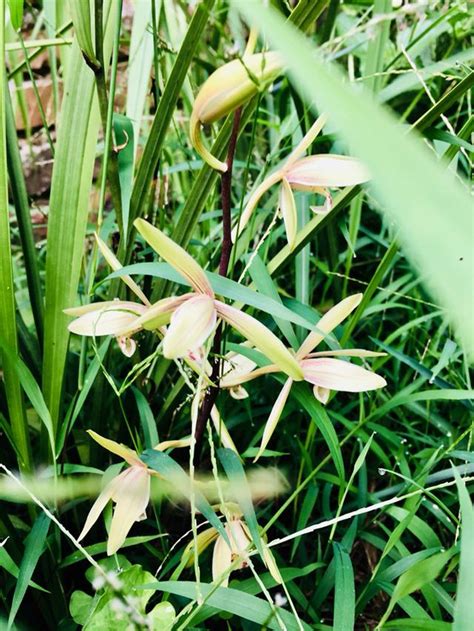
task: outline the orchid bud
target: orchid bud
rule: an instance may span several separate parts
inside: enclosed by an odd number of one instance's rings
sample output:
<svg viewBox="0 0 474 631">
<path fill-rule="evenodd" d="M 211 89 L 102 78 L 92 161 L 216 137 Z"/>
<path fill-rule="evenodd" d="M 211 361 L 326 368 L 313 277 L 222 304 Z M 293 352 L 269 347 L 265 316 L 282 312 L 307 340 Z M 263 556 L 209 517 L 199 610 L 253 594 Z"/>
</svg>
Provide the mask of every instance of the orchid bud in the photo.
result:
<svg viewBox="0 0 474 631">
<path fill-rule="evenodd" d="M 283 67 L 281 56 L 274 52 L 252 54 L 242 59 L 236 59 L 217 69 L 205 82 L 201 88 L 195 100 L 190 122 L 190 133 L 191 141 L 195 149 L 210 166 L 223 172 L 227 171 L 227 165 L 214 157 L 204 145 L 201 136 L 201 126 L 212 123 L 225 116 L 242 105 L 258 93 L 261 88 L 273 80 L 281 71 Z"/>
</svg>

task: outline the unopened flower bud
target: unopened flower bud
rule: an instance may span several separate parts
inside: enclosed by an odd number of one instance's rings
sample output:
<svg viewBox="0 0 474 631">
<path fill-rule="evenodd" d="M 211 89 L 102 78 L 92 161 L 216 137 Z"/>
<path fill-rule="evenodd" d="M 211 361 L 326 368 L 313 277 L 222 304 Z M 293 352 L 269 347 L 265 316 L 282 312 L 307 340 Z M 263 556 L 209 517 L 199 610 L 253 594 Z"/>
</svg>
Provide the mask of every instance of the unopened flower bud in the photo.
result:
<svg viewBox="0 0 474 631">
<path fill-rule="evenodd" d="M 270 82 L 281 72 L 283 65 L 281 57 L 277 52 L 266 52 L 250 55 L 242 59 L 236 59 L 220 67 L 205 81 L 196 98 L 194 105 L 190 123 L 190 131 L 191 141 L 195 149 L 210 166 L 223 172 L 227 171 L 227 165 L 214 157 L 204 145 L 201 136 L 201 125 L 212 123 L 225 116 L 242 105 L 258 93 L 262 87 Z"/>
</svg>

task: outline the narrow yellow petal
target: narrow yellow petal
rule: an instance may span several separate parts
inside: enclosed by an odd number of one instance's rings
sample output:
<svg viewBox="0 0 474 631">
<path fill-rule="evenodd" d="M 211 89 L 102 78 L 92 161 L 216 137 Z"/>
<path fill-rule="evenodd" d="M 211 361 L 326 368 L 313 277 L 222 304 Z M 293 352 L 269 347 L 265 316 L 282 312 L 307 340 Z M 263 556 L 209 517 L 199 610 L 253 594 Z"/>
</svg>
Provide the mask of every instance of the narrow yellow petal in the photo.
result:
<svg viewBox="0 0 474 631">
<path fill-rule="evenodd" d="M 332 350 L 310 353 L 304 357 L 309 358 L 307 359 L 318 357 L 336 357 L 340 356 L 351 357 L 358 357 L 362 358 L 373 357 L 382 357 L 387 355 L 388 353 L 371 351 L 363 349 L 340 349 L 332 351 Z"/>
<path fill-rule="evenodd" d="M 171 321 L 163 340 L 163 353 L 166 358 L 171 359 L 182 357 L 198 349 L 207 339 L 215 328 L 217 316 L 213 298 L 207 295 L 203 294 L 192 297 L 175 310 L 171 317 Z"/>
<path fill-rule="evenodd" d="M 104 448 L 120 457 L 130 465 L 138 465 L 145 467 L 138 457 L 135 451 L 122 444 L 120 444 L 115 441 L 106 438 L 91 430 L 87 430 L 88 434 L 98 443 Z"/>
<path fill-rule="evenodd" d="M 326 123 L 328 118 L 327 114 L 321 114 L 308 131 L 297 146 L 291 153 L 286 160 L 284 169 L 286 170 L 299 159 L 301 158 L 313 142 Z"/>
<path fill-rule="evenodd" d="M 138 231 L 155 251 L 184 277 L 185 277 L 196 292 L 206 294 L 213 297 L 214 293 L 204 271 L 198 263 L 180 246 L 158 229 L 143 219 L 139 218 L 133 223 Z"/>
<path fill-rule="evenodd" d="M 228 570 L 232 563 L 232 553 L 231 549 L 222 536 L 219 535 L 214 546 L 212 562 L 212 571 L 213 581 L 219 580 L 217 579 Z M 220 586 L 224 587 L 228 586 L 229 577 L 227 576 L 220 581 Z"/>
<path fill-rule="evenodd" d="M 277 337 L 266 327 L 254 318 L 228 305 L 216 300 L 215 302 L 217 310 L 220 316 L 228 323 L 251 342 L 259 350 L 268 358 L 278 366 L 280 370 L 297 381 L 302 379 L 302 371 L 297 360 Z"/>
<path fill-rule="evenodd" d="M 182 556 L 183 561 L 186 560 L 186 567 L 190 567 L 194 564 L 195 548 L 197 548 L 198 557 L 218 536 L 217 530 L 213 527 L 212 527 L 197 534 L 196 547 L 194 538 L 190 541 L 184 550 Z"/>
<path fill-rule="evenodd" d="M 214 427 L 224 447 L 232 450 L 240 457 L 240 455 L 220 414 L 216 406 L 214 405 L 211 410 L 211 419 L 214 425 Z"/>
<path fill-rule="evenodd" d="M 316 324 L 317 330 L 310 333 L 304 341 L 297 353 L 297 358 L 302 358 L 307 356 L 324 338 L 328 334 L 344 320 L 359 304 L 362 299 L 362 294 L 358 293 L 344 299 L 329 310 Z"/>
<path fill-rule="evenodd" d="M 288 379 L 285 383 L 280 393 L 273 406 L 265 426 L 260 447 L 254 461 L 255 462 L 260 458 L 272 436 L 279 421 L 290 392 L 293 381 L 292 379 Z"/>
<path fill-rule="evenodd" d="M 274 580 L 279 584 L 283 583 L 282 577 L 277 565 L 273 554 L 269 547 L 262 540 L 263 552 L 263 559 L 265 564 Z"/>
<path fill-rule="evenodd" d="M 312 359 L 302 360 L 301 364 L 304 371 L 305 380 L 314 385 L 333 390 L 349 392 L 362 392 L 369 391 L 383 387 L 387 385 L 385 379 L 379 375 L 363 368 L 345 361 L 328 358 L 321 358 L 317 359 Z"/>
<path fill-rule="evenodd" d="M 95 239 L 102 254 L 113 271 L 119 271 L 123 266 L 112 251 L 100 237 L 95 232 Z M 125 283 L 145 305 L 150 305 L 149 301 L 141 289 L 133 280 L 130 275 L 124 275 L 120 277 Z"/>
<path fill-rule="evenodd" d="M 191 444 L 191 438 L 189 437 L 187 438 L 170 440 L 161 442 L 156 445 L 153 449 L 160 451 L 164 451 L 171 448 L 178 448 L 189 447 Z"/>
<path fill-rule="evenodd" d="M 91 509 L 87 517 L 83 528 L 77 540 L 81 541 L 86 535 L 95 523 L 111 498 L 114 492 L 116 485 L 120 483 L 120 475 L 111 480 L 98 496 Z"/>
<path fill-rule="evenodd" d="M 189 298 L 196 294 L 188 293 L 181 296 L 162 299 L 145 310 L 143 314 L 133 320 L 130 324 L 119 331 L 119 335 L 130 335 L 143 329 L 145 330 L 154 331 L 169 323 L 172 313 Z"/>
<path fill-rule="evenodd" d="M 284 221 L 287 239 L 290 252 L 294 249 L 297 231 L 297 214 L 295 202 L 292 190 L 287 180 L 283 177 L 279 198 L 279 207 Z"/>
<path fill-rule="evenodd" d="M 292 164 L 290 168 L 285 171 L 286 177 L 292 189 L 311 192 L 320 187 L 334 188 L 364 183 L 370 179 L 370 175 L 367 169 L 360 161 L 350 157 L 332 154 L 326 155 L 316 155 L 305 157 Z"/>
<path fill-rule="evenodd" d="M 150 499 L 150 476 L 146 468 L 142 466 L 134 466 L 125 471 L 121 480 L 120 484 L 115 487 L 112 499 L 117 503 L 113 514 L 107 547 L 107 553 L 109 556 L 115 553 L 123 544 L 127 536 L 130 529 L 135 522 L 142 519 Z"/>
<path fill-rule="evenodd" d="M 250 196 L 239 218 L 238 223 L 234 228 L 232 232 L 232 241 L 235 242 L 245 228 L 251 217 L 260 199 L 267 190 L 282 179 L 282 175 L 281 171 L 276 171 L 276 172 L 267 177 L 255 190 Z"/>
<path fill-rule="evenodd" d="M 315 385 L 313 388 L 313 392 L 316 399 L 324 405 L 326 405 L 329 399 L 330 393 L 330 389 L 321 386 Z"/>
</svg>

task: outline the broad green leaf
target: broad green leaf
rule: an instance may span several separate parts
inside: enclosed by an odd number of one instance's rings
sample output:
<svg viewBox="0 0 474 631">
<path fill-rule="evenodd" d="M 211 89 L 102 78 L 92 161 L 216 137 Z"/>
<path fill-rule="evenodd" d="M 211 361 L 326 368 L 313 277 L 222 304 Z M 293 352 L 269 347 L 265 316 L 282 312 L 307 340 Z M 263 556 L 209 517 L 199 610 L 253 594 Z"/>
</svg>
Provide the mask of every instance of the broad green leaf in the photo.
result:
<svg viewBox="0 0 474 631">
<path fill-rule="evenodd" d="M 254 307 L 283 320 L 292 322 L 310 330 L 314 329 L 315 325 L 286 307 L 278 301 L 265 294 L 259 293 L 232 280 L 213 272 L 205 272 L 214 292 L 218 295 L 243 304 Z M 145 275 L 166 279 L 175 283 L 189 285 L 185 279 L 167 263 L 139 263 L 124 267 L 110 274 L 107 278 L 116 278 L 127 274 L 132 275 L 136 274 Z"/>
<path fill-rule="evenodd" d="M 204 598 L 206 605 L 213 607 L 218 611 L 224 611 L 275 630 L 281 631 L 281 626 L 276 619 L 268 602 L 260 598 L 253 596 L 232 588 L 215 588 L 212 584 L 200 583 L 199 589 Z M 165 581 L 152 583 L 143 587 L 167 592 L 193 600 L 197 597 L 197 584 L 189 581 Z M 288 631 L 302 631 L 294 615 L 278 607 L 277 611 Z M 310 631 L 310 626 L 302 622 L 304 631 Z"/>
<path fill-rule="evenodd" d="M 73 24 L 78 43 L 82 51 L 89 60 L 99 66 L 99 63 L 96 58 L 93 42 L 95 38 L 95 33 L 92 32 L 92 22 L 91 18 L 93 14 L 93 4 L 91 12 L 91 4 L 92 0 L 81 0 L 78 2 L 71 2 L 69 5 L 71 12 Z"/>
<path fill-rule="evenodd" d="M 470 627 L 474 619 L 474 600 L 473 596 L 474 576 L 474 511 L 473 504 L 465 483 L 460 476 L 456 468 L 453 467 L 453 472 L 456 480 L 461 510 L 461 549 L 458 584 L 457 588 L 453 627 L 453 631 L 464 631 Z"/>
<path fill-rule="evenodd" d="M 121 202 L 124 236 L 128 231 L 128 226 L 134 161 L 135 143 L 133 122 L 127 117 L 120 114 L 114 113 L 113 118 L 113 125 L 118 154 L 118 160 L 117 158 L 121 196 Z"/>
<path fill-rule="evenodd" d="M 217 452 L 220 461 L 231 483 L 234 490 L 236 503 L 238 503 L 244 515 L 245 521 L 249 528 L 255 547 L 263 559 L 263 550 L 251 494 L 242 464 L 238 456 L 233 450 L 226 448 L 219 448 Z"/>
<path fill-rule="evenodd" d="M 320 110 L 328 112 L 331 118 L 339 127 L 341 135 L 356 156 L 365 162 L 373 177 L 372 190 L 381 208 L 398 227 L 400 238 L 406 253 L 416 267 L 420 268 L 426 284 L 443 305 L 467 353 L 474 357 L 474 329 L 471 325 L 473 294 L 471 276 L 474 265 L 474 254 L 471 242 L 471 214 L 472 202 L 467 191 L 434 157 L 413 134 L 408 136 L 393 117 L 362 90 L 355 91 L 348 86 L 337 68 L 324 60 L 296 29 L 284 23 L 274 10 L 260 3 L 234 0 L 233 4 L 252 24 L 260 28 L 272 46 L 284 55 L 290 76 L 309 103 L 315 103 Z M 436 243 L 436 257 L 432 251 Z"/>
<path fill-rule="evenodd" d="M 333 628 L 338 631 L 352 631 L 354 628 L 355 612 L 355 597 L 354 574 L 351 559 L 349 554 L 341 544 L 334 542 L 335 574 L 334 618 L 333 621 Z"/>
<path fill-rule="evenodd" d="M 48 222 L 48 244 L 46 262 L 45 297 L 45 334 L 44 347 L 48 349 L 43 361 L 43 390 L 46 403 L 50 411 L 56 433 L 61 413 L 61 399 L 69 336 L 67 328 L 70 320 L 62 310 L 76 304 L 89 207 L 89 191 L 92 179 L 99 123 L 99 114 L 95 92 L 94 75 L 85 62 L 77 43 L 73 43 L 69 59 L 57 140 L 51 188 L 50 208 Z M 112 24 L 111 11 L 104 8 L 104 15 L 109 15 L 108 24 Z M 117 4 L 110 1 L 106 7 L 117 8 Z M 111 30 L 107 28 L 105 40 L 110 38 Z"/>
<path fill-rule="evenodd" d="M 22 25 L 23 16 L 24 0 L 8 0 L 8 4 L 10 12 L 10 18 L 13 28 L 16 30 L 20 29 Z"/>
<path fill-rule="evenodd" d="M 14 621 L 24 597 L 32 576 L 40 557 L 43 553 L 50 523 L 49 517 L 44 513 L 40 513 L 25 541 L 25 548 L 23 557 L 19 567 L 19 573 L 18 580 L 16 584 L 8 620 L 8 629 L 11 629 Z"/>
<path fill-rule="evenodd" d="M 10 236 L 8 193 L 8 180 L 6 156 L 5 99 L 6 82 L 2 79 L 0 83 L 0 286 L 2 294 L 0 301 L 0 335 L 6 344 L 7 342 L 14 353 L 18 353 L 16 324 L 15 303 Z M 19 379 L 15 369 L 8 357 L 2 354 L 3 373 L 10 424 L 18 455 L 20 468 L 27 471 L 30 467 L 30 450 L 27 423 L 23 407 L 21 388 Z M 0 5 L 0 68 L 5 68 L 5 1 L 1 0 Z"/>
</svg>

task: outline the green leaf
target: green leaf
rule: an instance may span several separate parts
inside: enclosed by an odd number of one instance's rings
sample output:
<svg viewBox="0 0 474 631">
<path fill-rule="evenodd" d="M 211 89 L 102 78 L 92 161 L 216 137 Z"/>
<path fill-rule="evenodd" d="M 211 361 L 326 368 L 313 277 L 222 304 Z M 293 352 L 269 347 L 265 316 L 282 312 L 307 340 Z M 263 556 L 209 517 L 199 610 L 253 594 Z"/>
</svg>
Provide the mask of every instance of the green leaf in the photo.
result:
<svg viewBox="0 0 474 631">
<path fill-rule="evenodd" d="M 258 309 L 278 318 L 297 324 L 309 330 L 316 329 L 315 325 L 286 307 L 280 302 L 264 294 L 259 293 L 232 280 L 213 272 L 205 272 L 214 292 L 218 295 Z M 189 286 L 188 282 L 175 270 L 167 263 L 140 263 L 127 266 L 110 274 L 107 278 L 116 278 L 125 275 L 132 275 L 136 274 L 145 275 L 166 279 L 172 282 Z"/>
<path fill-rule="evenodd" d="M 203 596 L 206 604 L 214 608 L 218 611 L 224 611 L 275 630 L 281 631 L 280 625 L 275 618 L 270 604 L 266 601 L 232 588 L 215 588 L 212 584 L 200 583 L 199 589 Z M 197 597 L 197 584 L 190 581 L 167 581 L 163 582 L 155 582 L 143 587 L 167 592 L 193 600 Z M 302 631 L 294 615 L 276 606 L 277 611 L 288 631 Z M 310 631 L 310 626 L 302 622 L 304 631 Z"/>
<path fill-rule="evenodd" d="M 0 335 L 5 342 L 9 344 L 14 354 L 18 353 L 17 341 L 14 288 L 10 236 L 6 150 L 5 105 L 5 92 L 7 85 L 3 78 L 0 82 L 0 286 L 2 293 L 0 301 Z M 12 432 L 19 459 L 20 468 L 27 471 L 30 467 L 30 451 L 27 422 L 24 412 L 20 382 L 14 366 L 8 358 L 2 355 L 2 364 L 8 410 Z M 5 1 L 1 0 L 0 5 L 0 67 L 5 69 Z"/>
<path fill-rule="evenodd" d="M 96 57 L 93 43 L 93 39 L 95 39 L 95 32 L 93 38 L 91 15 L 91 2 L 94 0 L 81 0 L 78 2 L 71 2 L 69 5 L 71 11 L 72 19 L 76 37 L 81 50 L 90 61 L 98 67 L 100 65 Z"/>
<path fill-rule="evenodd" d="M 159 441 L 156 425 L 155 417 L 146 398 L 140 390 L 132 386 L 132 391 L 134 395 L 136 402 L 145 440 L 145 446 L 150 449 L 157 445 Z"/>
<path fill-rule="evenodd" d="M 346 549 L 339 543 L 333 542 L 335 562 L 335 587 L 333 628 L 338 631 L 352 631 L 354 627 L 355 615 L 355 597 L 354 574 L 350 556 Z"/>
<path fill-rule="evenodd" d="M 234 0 L 233 4 L 252 24 L 260 28 L 271 44 L 282 53 L 288 65 L 288 71 L 296 86 L 309 103 L 315 103 L 320 111 L 327 111 L 340 130 L 340 134 L 354 153 L 366 163 L 373 177 L 372 192 L 388 218 L 396 223 L 406 253 L 416 267 L 421 269 L 427 285 L 444 306 L 466 351 L 474 357 L 474 329 L 472 325 L 472 291 L 471 274 L 474 267 L 474 254 L 471 243 L 471 214 L 472 202 L 465 188 L 453 178 L 413 134 L 408 136 L 390 114 L 361 89 L 354 91 L 345 81 L 337 68 L 323 59 L 298 31 L 283 21 L 273 9 L 260 3 Z M 454 209 L 452 213 L 446 213 L 447 208 Z M 436 257 L 432 245 L 436 243 Z"/>
<path fill-rule="evenodd" d="M 121 196 L 121 202 L 124 236 L 128 234 L 128 227 L 130 207 L 134 161 L 135 144 L 133 123 L 128 117 L 114 112 L 113 117 L 113 125 L 115 137 L 115 142 L 118 147 L 118 166 Z"/>
<path fill-rule="evenodd" d="M 180 465 L 168 455 L 153 449 L 147 449 L 141 454 L 140 458 L 147 466 L 156 471 L 167 480 L 171 482 L 184 497 L 189 498 L 191 480 Z M 194 488 L 194 494 L 196 507 L 227 542 L 229 542 L 226 532 L 221 522 L 207 500 L 201 492 Z"/>
<path fill-rule="evenodd" d="M 48 349 L 43 361 L 43 390 L 46 403 L 50 411 L 56 433 L 61 413 L 61 399 L 69 336 L 67 327 L 71 319 L 64 314 L 63 309 L 76 305 L 89 206 L 89 199 L 96 149 L 96 143 L 99 127 L 99 114 L 93 74 L 86 64 L 77 43 L 73 43 L 68 59 L 67 74 L 61 113 L 52 179 L 48 231 L 45 289 L 45 334 L 44 347 Z M 108 5 L 117 8 L 118 4 L 113 2 Z M 110 9 L 108 23 L 112 22 Z"/>
<path fill-rule="evenodd" d="M 462 521 L 461 530 L 461 550 L 458 582 L 455 605 L 454 620 L 452 627 L 453 631 L 464 631 L 470 628 L 474 619 L 474 601 L 473 596 L 474 574 L 474 508 L 465 483 L 460 476 L 456 468 L 452 467 L 458 491 L 461 510 L 461 517 Z"/>
<path fill-rule="evenodd" d="M 45 513 L 41 513 L 36 520 L 30 532 L 25 541 L 25 548 L 23 557 L 20 564 L 18 580 L 16 584 L 8 620 L 8 629 L 11 629 L 14 621 L 24 597 L 34 571 L 39 559 L 43 552 L 50 523 L 50 519 Z"/>
<path fill-rule="evenodd" d="M 236 501 L 239 505 L 243 513 L 246 523 L 249 528 L 254 544 L 263 559 L 263 550 L 258 525 L 251 494 L 243 467 L 238 455 L 233 450 L 226 448 L 218 448 L 217 453 L 220 461 L 232 485 Z"/>
<path fill-rule="evenodd" d="M 13 28 L 16 30 L 20 29 L 22 25 L 23 16 L 24 0 L 8 0 L 8 4 L 10 11 L 10 17 Z"/>
<path fill-rule="evenodd" d="M 449 560 L 455 552 L 455 548 L 439 553 L 420 561 L 411 567 L 400 577 L 394 590 L 388 607 L 379 624 L 381 628 L 388 618 L 396 604 L 404 597 L 434 581 Z"/>
</svg>

